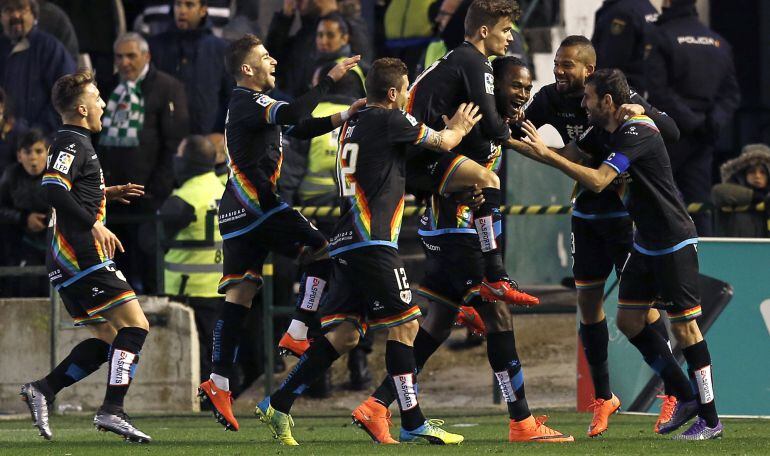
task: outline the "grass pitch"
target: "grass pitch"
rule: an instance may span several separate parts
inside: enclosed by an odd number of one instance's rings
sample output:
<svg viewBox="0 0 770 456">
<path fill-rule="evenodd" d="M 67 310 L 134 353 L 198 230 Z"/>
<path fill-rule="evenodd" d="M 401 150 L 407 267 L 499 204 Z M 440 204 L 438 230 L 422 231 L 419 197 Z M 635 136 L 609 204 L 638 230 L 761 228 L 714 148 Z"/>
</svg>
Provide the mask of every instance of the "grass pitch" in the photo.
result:
<svg viewBox="0 0 770 456">
<path fill-rule="evenodd" d="M 340 455 L 385 454 L 482 454 L 512 452 L 532 454 L 620 454 L 624 455 L 703 454 L 737 455 L 742 454 L 770 454 L 770 420 L 724 419 L 725 435 L 722 440 L 703 442 L 681 442 L 653 434 L 654 417 L 615 415 L 610 422 L 610 429 L 602 438 L 590 439 L 584 435 L 591 415 L 568 412 L 551 412 L 548 424 L 565 433 L 570 433 L 576 437 L 575 444 L 507 444 L 507 419 L 501 412 L 461 414 L 455 409 L 443 414 L 431 413 L 431 417 L 441 417 L 446 420 L 445 429 L 465 436 L 465 442 L 458 447 L 419 445 L 380 446 L 373 444 L 365 433 L 350 423 L 349 414 L 295 415 L 294 435 L 301 447 L 285 447 L 278 445 L 264 425 L 253 417 L 239 416 L 241 431 L 225 433 L 209 414 L 161 417 L 157 416 L 139 416 L 134 418 L 134 424 L 154 438 L 153 443 L 146 445 L 127 444 L 113 434 L 97 432 L 91 424 L 92 415 L 53 416 L 51 420 L 55 440 L 45 442 L 27 420 L 0 421 L 0 455 L 97 455 L 101 456 L 134 455 L 236 455 L 289 454 Z M 398 421 L 391 433 L 397 437 Z"/>
</svg>

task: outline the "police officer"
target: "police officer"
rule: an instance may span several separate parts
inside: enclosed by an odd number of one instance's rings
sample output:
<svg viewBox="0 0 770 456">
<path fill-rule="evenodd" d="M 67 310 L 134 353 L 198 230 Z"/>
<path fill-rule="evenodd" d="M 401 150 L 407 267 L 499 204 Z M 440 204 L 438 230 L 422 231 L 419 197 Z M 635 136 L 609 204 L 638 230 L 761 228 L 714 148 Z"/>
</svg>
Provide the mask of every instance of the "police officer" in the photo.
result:
<svg viewBox="0 0 770 456">
<path fill-rule="evenodd" d="M 643 62 L 645 51 L 645 37 L 651 25 L 658 17 L 658 12 L 649 0 L 605 0 L 595 15 L 594 33 L 591 39 L 596 51 L 598 68 L 617 68 L 622 70 L 628 78 L 629 85 L 642 92 L 646 90 Z"/>
<path fill-rule="evenodd" d="M 715 144 L 722 129 L 727 126 L 740 102 L 740 89 L 736 79 L 731 47 L 724 39 L 699 21 L 695 7 L 695 0 L 664 0 L 662 13 L 651 35 L 652 50 L 646 62 L 646 71 L 650 102 L 667 113 L 675 120 L 681 131 L 680 141 L 668 148 L 675 181 L 686 203 L 710 203 L 710 191 L 712 183 L 712 164 Z M 699 212 L 693 216 L 699 236 L 710 236 L 712 232 L 712 222 L 709 212 Z"/>
<path fill-rule="evenodd" d="M 217 287 L 222 274 L 222 239 L 209 212 L 216 210 L 218 201 L 224 192 L 224 187 L 214 171 L 216 152 L 214 145 L 203 136 L 191 135 L 182 141 L 174 158 L 174 172 L 178 187 L 164 203 L 159 211 L 164 218 L 164 238 L 185 242 L 194 241 L 198 243 L 172 247 L 166 252 L 164 272 L 165 293 L 186 302 L 194 310 L 200 345 L 201 377 L 207 378 L 211 368 L 211 339 L 221 299 L 217 293 Z M 204 244 L 208 237 L 210 244 Z"/>
</svg>

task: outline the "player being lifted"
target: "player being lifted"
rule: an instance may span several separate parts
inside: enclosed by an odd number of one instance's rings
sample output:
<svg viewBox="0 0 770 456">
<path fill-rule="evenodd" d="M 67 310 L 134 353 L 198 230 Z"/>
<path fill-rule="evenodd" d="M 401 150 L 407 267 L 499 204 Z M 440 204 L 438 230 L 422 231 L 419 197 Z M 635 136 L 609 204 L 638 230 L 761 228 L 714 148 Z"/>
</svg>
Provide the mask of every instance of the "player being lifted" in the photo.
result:
<svg viewBox="0 0 770 456">
<path fill-rule="evenodd" d="M 510 128 L 495 108 L 494 79 L 488 57 L 503 56 L 512 40 L 513 19 L 519 14 L 518 4 L 512 0 L 476 0 L 471 4 L 465 19 L 465 42 L 449 52 L 418 76 L 411 88 L 407 112 L 433 129 L 443 129 L 442 115 L 456 110 L 459 104 L 469 100 L 478 106 L 483 117 L 479 123 L 458 146 L 450 152 L 429 152 L 418 150 L 411 150 L 407 166 L 409 188 L 414 191 L 425 191 L 441 195 L 476 188 L 481 190 L 483 201 L 478 208 L 472 211 L 472 223 L 478 235 L 484 261 L 484 280 L 479 290 L 480 297 L 489 301 L 501 300 L 510 303 L 532 303 L 538 300 L 519 291 L 515 282 L 509 278 L 502 262 L 502 253 L 494 231 L 495 224 L 500 225 L 502 218 L 499 213 L 501 198 L 500 181 L 496 173 L 480 164 L 492 160 L 497 151 L 496 145 L 510 140 Z"/>
<path fill-rule="evenodd" d="M 255 35 L 248 34 L 230 44 L 225 56 L 226 67 L 236 80 L 237 86 L 233 91 L 228 109 L 225 128 L 225 144 L 231 173 L 219 209 L 219 227 L 223 241 L 224 265 L 218 292 L 225 294 L 225 302 L 215 326 L 212 353 L 212 371 L 210 379 L 200 385 L 199 394 L 210 401 L 215 418 L 227 429 L 238 431 L 239 425 L 232 412 L 229 380 L 232 376 L 243 322 L 262 283 L 261 272 L 264 260 L 271 251 L 295 258 L 300 257 L 306 268 L 306 276 L 327 282 L 330 265 L 325 237 L 297 211 L 281 200 L 276 191 L 276 183 L 280 174 L 282 158 L 281 125 L 292 125 L 291 134 L 300 137 L 312 137 L 332 130 L 363 105 L 363 100 L 354 104 L 348 111 L 321 118 L 311 118 L 310 114 L 322 97 L 361 58 L 357 56 L 343 60 L 309 92 L 289 104 L 275 100 L 265 93 L 274 87 L 276 62 Z M 300 296 L 301 309 L 296 316 L 295 326 L 314 318 L 322 287 L 307 291 L 312 297 Z"/>
<path fill-rule="evenodd" d="M 587 78 L 582 105 L 588 113 L 588 120 L 594 127 L 607 131 L 604 160 L 598 168 L 587 167 L 573 162 L 545 146 L 532 123 L 526 122 L 523 127 L 527 135 L 526 144 L 518 145 L 517 149 L 561 170 L 592 192 L 599 193 L 620 176 L 628 181 L 627 208 L 635 227 L 632 251 L 621 273 L 619 288 L 617 326 L 641 353 L 645 361 L 663 380 L 677 400 L 670 419 L 660 425 L 658 432 L 664 434 L 672 432 L 698 414 L 697 420 L 685 431 L 675 438 L 685 440 L 703 440 L 721 437 L 723 428 L 716 411 L 710 354 L 695 319 L 701 314 L 698 284 L 697 233 L 675 186 L 666 147 L 656 125 L 649 117 L 641 115 L 619 120 L 616 115 L 621 106 L 630 102 L 629 90 L 625 77 L 618 69 L 597 70 Z M 671 329 L 687 361 L 690 382 L 681 369 L 662 336 L 647 324 L 649 308 L 659 306 L 667 311 L 671 324 Z"/>
<path fill-rule="evenodd" d="M 52 439 L 48 407 L 58 392 L 95 372 L 105 361 L 109 362 L 108 383 L 104 400 L 93 421 L 97 429 L 115 433 L 133 442 L 148 443 L 152 438 L 133 426 L 123 407 L 125 397 L 131 384 L 143 345 L 148 334 L 149 324 L 132 289 L 112 260 L 116 251 L 124 252 L 117 237 L 104 226 L 107 199 L 129 204 L 127 199 L 143 195 L 143 186 L 130 184 L 105 188 L 102 170 L 91 140 L 91 135 L 102 130 L 101 118 L 105 105 L 90 73 L 80 72 L 60 77 L 52 89 L 52 101 L 63 122 L 49 149 L 48 162 L 42 181 L 49 202 L 54 209 L 52 237 L 46 260 L 50 280 L 77 326 L 86 326 L 95 336 L 76 345 L 65 359 L 45 377 L 22 386 L 21 395 L 28 405 L 34 423 L 43 438 Z"/>
<path fill-rule="evenodd" d="M 339 357 L 357 345 L 359 338 L 366 330 L 388 329 L 385 358 L 388 375 L 397 393 L 402 425 L 400 441 L 410 442 L 421 438 L 435 444 L 458 444 L 464 437 L 441 430 L 439 421 L 425 419 L 418 404 L 413 345 L 418 328 L 419 308 L 411 303 L 411 292 L 402 261 L 398 254 L 398 240 L 404 206 L 407 144 L 431 150 L 447 151 L 454 148 L 480 118 L 473 104 L 461 104 L 452 119 L 445 118 L 447 128 L 438 133 L 402 111 L 407 99 L 407 68 L 399 59 L 384 58 L 375 61 L 366 79 L 367 107 L 351 117 L 341 129 L 337 168 L 342 207 L 342 213 L 330 241 L 330 253 L 333 259 L 333 270 L 330 290 L 321 309 L 323 327 L 331 330 L 314 342 L 277 391 L 259 403 L 256 411 L 261 420 L 269 426 L 275 437 L 285 444 L 296 445 L 290 429 L 293 422 L 289 413 L 294 400 Z"/>
<path fill-rule="evenodd" d="M 587 432 L 591 438 L 607 431 L 609 417 L 620 408 L 620 400 L 611 392 L 607 359 L 609 334 L 603 307 L 603 296 L 606 280 L 614 267 L 619 274 L 632 248 L 633 236 L 632 222 L 621 198 L 625 185 L 619 182 L 610 185 L 600 193 L 591 192 L 579 184 L 576 188 L 571 219 L 573 267 L 581 320 L 579 333 L 594 385 L 595 399 L 591 406 L 594 415 Z M 597 168 L 606 155 L 604 149 L 609 133 L 601 128 L 591 127 L 585 110 L 581 105 L 586 79 L 596 68 L 596 54 L 590 40 L 584 36 L 572 35 L 563 40 L 554 57 L 554 74 L 556 82 L 545 86 L 535 95 L 525 111 L 525 117 L 537 128 L 548 123 L 557 130 L 566 146 L 558 151 L 565 156 Z M 628 103 L 619 107 L 615 114 L 618 121 L 642 114 L 649 116 L 655 123 L 665 141 L 678 141 L 679 131 L 673 119 L 648 104 L 641 96 L 632 91 Z M 668 331 L 657 309 L 649 309 L 646 323 L 668 341 Z M 676 403 L 674 396 L 667 390 L 656 428 L 667 421 Z"/>
<path fill-rule="evenodd" d="M 415 339 L 414 349 L 417 372 L 421 371 L 427 360 L 450 335 L 452 325 L 461 307 L 478 311 L 475 317 L 486 326 L 488 359 L 508 406 L 509 416 L 509 441 L 559 442 L 572 441 L 572 437 L 555 431 L 544 424 L 545 418 L 534 418 L 530 412 L 525 395 L 522 368 L 516 348 L 511 316 L 506 303 L 483 301 L 478 293 L 484 274 L 484 263 L 476 232 L 470 225 L 472 217 L 470 208 L 464 204 L 459 204 L 452 198 L 433 195 L 430 206 L 422 218 L 419 232 L 426 256 L 425 275 L 417 292 L 429 300 L 429 312 L 421 324 Z M 510 117 L 528 101 L 532 85 L 531 73 L 520 60 L 514 57 L 502 57 L 492 62 L 498 111 Z M 387 377 L 372 395 L 353 411 L 353 420 L 378 443 L 393 443 L 388 428 L 391 416 L 387 408 L 397 397 L 397 393 Z M 480 165 L 496 173 L 501 160 L 501 150 L 497 147 L 497 153 Z"/>
</svg>

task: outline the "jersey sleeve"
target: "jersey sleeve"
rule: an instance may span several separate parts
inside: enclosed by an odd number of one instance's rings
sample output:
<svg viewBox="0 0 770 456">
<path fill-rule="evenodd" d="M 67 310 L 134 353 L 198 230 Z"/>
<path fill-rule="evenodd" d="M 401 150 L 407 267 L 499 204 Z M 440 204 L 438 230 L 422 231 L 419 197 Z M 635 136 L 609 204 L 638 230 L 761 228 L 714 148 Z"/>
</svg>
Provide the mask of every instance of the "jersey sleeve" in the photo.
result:
<svg viewBox="0 0 770 456">
<path fill-rule="evenodd" d="M 388 123 L 388 138 L 392 144 L 403 143 L 410 143 L 418 146 L 426 142 L 431 132 L 436 132 L 423 123 L 418 121 L 408 113 L 398 112 L 395 111 L 390 117 Z"/>
<path fill-rule="evenodd" d="M 664 141 L 673 143 L 678 141 L 680 136 L 680 131 L 675 121 L 665 113 L 660 111 L 654 107 L 643 97 L 636 92 L 632 90 L 630 99 L 632 103 L 638 104 L 645 109 L 645 115 L 651 118 L 655 123 L 660 131 Z"/>
<path fill-rule="evenodd" d="M 633 162 L 640 158 L 646 149 L 645 143 L 651 139 L 653 134 L 647 131 L 647 127 L 632 123 L 623 125 L 617 135 L 617 139 L 613 143 L 610 153 L 603 163 L 608 165 L 615 169 L 619 174 L 627 171 Z"/>
<path fill-rule="evenodd" d="M 470 101 L 476 104 L 479 108 L 478 113 L 482 115 L 481 119 L 478 123 L 485 137 L 493 141 L 502 141 L 508 139 L 511 133 L 507 124 L 497 111 L 496 102 L 494 94 L 494 78 L 491 66 L 484 64 L 478 64 L 474 62 L 469 62 L 461 67 L 467 90 L 470 97 Z M 443 113 L 450 117 L 455 113 Z"/>
<path fill-rule="evenodd" d="M 289 104 L 283 101 L 276 100 L 266 94 L 256 93 L 254 96 L 254 108 L 256 117 L 260 123 L 273 124 L 277 124 L 278 115 L 278 110 L 283 106 Z"/>
<path fill-rule="evenodd" d="M 78 176 L 85 161 L 87 151 L 78 151 L 76 144 L 63 145 L 54 143 L 51 147 L 47 162 L 46 169 L 42 179 L 41 185 L 58 185 L 70 192 L 72 184 Z"/>
</svg>

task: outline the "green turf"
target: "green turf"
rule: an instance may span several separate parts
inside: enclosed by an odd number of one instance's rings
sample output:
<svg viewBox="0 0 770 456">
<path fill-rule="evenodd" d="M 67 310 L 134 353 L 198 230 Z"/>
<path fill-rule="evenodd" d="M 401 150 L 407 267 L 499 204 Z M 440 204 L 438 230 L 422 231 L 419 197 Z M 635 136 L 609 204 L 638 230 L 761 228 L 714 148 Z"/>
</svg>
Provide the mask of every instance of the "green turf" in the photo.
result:
<svg viewBox="0 0 770 456">
<path fill-rule="evenodd" d="M 423 445 L 375 446 L 366 434 L 352 425 L 345 414 L 340 413 L 323 416 L 296 416 L 294 435 L 301 445 L 297 448 L 282 447 L 273 440 L 265 426 L 252 417 L 240 417 L 241 432 L 226 432 L 207 415 L 197 415 L 166 417 L 135 417 L 134 422 L 139 428 L 153 436 L 154 442 L 147 445 L 126 444 L 115 435 L 96 432 L 91 425 L 89 416 L 54 416 L 51 420 L 55 441 L 44 442 L 28 420 L 0 421 L 0 455 L 88 455 L 113 456 L 125 454 L 140 455 L 215 455 L 310 454 L 356 455 L 365 454 L 487 454 L 517 452 L 532 454 L 609 454 L 658 456 L 664 454 L 714 454 L 729 455 L 770 453 L 770 420 L 725 420 L 725 437 L 720 441 L 697 442 L 678 442 L 652 433 L 653 417 L 617 415 L 612 418 L 610 430 L 599 439 L 588 439 L 584 433 L 591 415 L 565 412 L 552 412 L 548 423 L 563 432 L 573 433 L 577 440 L 575 444 L 507 444 L 507 421 L 499 413 L 462 415 L 453 410 L 443 415 L 446 420 L 445 429 L 462 434 L 467 438 L 460 447 L 440 447 Z"/>
</svg>

